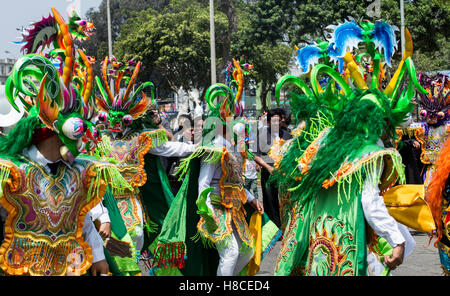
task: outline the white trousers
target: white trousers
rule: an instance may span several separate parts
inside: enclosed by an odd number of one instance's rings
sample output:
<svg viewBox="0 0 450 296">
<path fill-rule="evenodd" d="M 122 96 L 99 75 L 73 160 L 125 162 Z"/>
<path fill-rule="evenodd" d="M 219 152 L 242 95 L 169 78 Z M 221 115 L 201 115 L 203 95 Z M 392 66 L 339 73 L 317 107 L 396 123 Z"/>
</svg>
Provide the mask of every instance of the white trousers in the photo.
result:
<svg viewBox="0 0 450 296">
<path fill-rule="evenodd" d="M 253 256 L 254 250 L 249 251 L 244 254 L 240 253 L 240 249 L 242 245 L 242 241 L 236 231 L 234 223 L 232 222 L 233 231 L 231 235 L 231 239 L 225 248 L 220 242 L 216 243 L 220 257 L 219 264 L 217 271 L 217 276 L 235 276 L 246 266 Z"/>
</svg>

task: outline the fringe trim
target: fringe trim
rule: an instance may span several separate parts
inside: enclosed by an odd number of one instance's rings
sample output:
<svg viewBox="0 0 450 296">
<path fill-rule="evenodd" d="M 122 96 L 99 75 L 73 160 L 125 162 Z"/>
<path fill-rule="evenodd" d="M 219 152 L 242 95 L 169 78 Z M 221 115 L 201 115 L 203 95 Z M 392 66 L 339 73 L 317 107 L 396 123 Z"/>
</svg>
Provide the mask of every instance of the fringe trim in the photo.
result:
<svg viewBox="0 0 450 296">
<path fill-rule="evenodd" d="M 154 267 L 163 268 L 173 267 L 177 267 L 180 269 L 184 268 L 185 264 L 186 247 L 184 242 L 174 242 L 172 243 L 162 243 L 158 244 L 154 254 L 155 259 L 153 263 Z"/>
<path fill-rule="evenodd" d="M 168 141 L 167 135 L 164 129 L 157 129 L 159 130 L 145 131 L 140 134 L 143 135 L 144 135 L 151 139 L 151 148 L 153 148 L 161 145 Z"/>
<path fill-rule="evenodd" d="M 110 186 L 112 195 L 123 195 L 126 189 L 132 192 L 133 188 L 129 184 L 123 177 L 119 170 L 115 167 L 111 165 L 94 165 L 94 168 L 90 169 L 88 175 L 90 177 L 95 179 L 93 180 L 89 180 L 90 187 L 89 185 L 87 196 L 87 200 L 89 201 L 91 196 L 97 196 L 101 189 L 100 189 L 106 182 Z"/>
<path fill-rule="evenodd" d="M 210 239 L 206 237 L 199 231 L 195 232 L 197 233 L 190 239 L 194 242 L 197 242 L 201 240 L 202 244 L 204 248 L 211 249 L 216 248 L 216 246 L 214 242 Z"/>
<path fill-rule="evenodd" d="M 156 223 L 152 221 L 147 219 L 147 222 L 145 224 L 145 229 L 147 230 L 148 234 L 153 233 L 157 233 L 158 231 L 159 225 Z"/>
<path fill-rule="evenodd" d="M 353 167 L 350 172 L 341 177 L 342 176 L 333 177 L 333 180 L 338 184 L 338 205 L 343 204 L 342 194 L 347 202 L 351 200 L 351 187 L 353 182 L 357 181 L 358 192 L 362 191 L 364 182 L 367 181 L 374 185 L 378 185 L 381 182 L 377 164 L 384 156 L 389 155 L 391 158 L 393 163 L 392 168 L 386 180 L 390 180 L 395 172 L 397 175 L 393 180 L 393 182 L 399 181 L 402 184 L 406 183 L 401 156 L 397 153 L 389 151 L 388 154 L 384 151 L 371 156 L 357 163 L 354 169 Z"/>
<path fill-rule="evenodd" d="M 221 159 L 223 153 L 225 152 L 222 147 L 214 147 L 200 146 L 188 157 L 181 160 L 180 164 L 177 168 L 176 175 L 180 175 L 179 180 L 181 180 L 188 170 L 190 161 L 196 158 L 200 158 L 205 157 L 203 160 L 204 162 L 212 164 L 217 164 Z"/>
<path fill-rule="evenodd" d="M 106 135 L 102 135 L 102 140 L 98 143 L 94 152 L 94 156 L 100 159 L 106 159 L 104 158 L 112 159 L 117 162 L 118 161 L 111 157 L 109 157 L 109 156 L 112 151 L 110 137 Z"/>
<path fill-rule="evenodd" d="M 10 174 L 10 168 L 9 168 L 5 166 L 1 165 L 0 168 L 0 197 L 1 199 L 3 195 L 3 191 Z"/>
<path fill-rule="evenodd" d="M 55 246 L 53 246 L 43 241 L 37 241 L 27 238 L 16 238 L 10 248 L 12 260 L 20 260 L 20 268 L 8 268 L 7 273 L 12 274 L 25 274 L 30 273 L 33 275 L 39 275 L 43 276 L 48 275 L 62 275 L 69 274 L 80 275 L 80 268 L 86 267 L 89 263 L 86 257 L 82 262 L 75 261 L 77 257 L 72 258 L 72 262 L 69 262 L 69 254 L 74 253 L 76 249 L 79 245 L 74 240 L 61 243 Z M 56 273 L 46 274 L 46 272 L 55 271 L 53 267 L 59 264 L 61 252 L 67 260 L 66 261 L 61 269 L 61 273 Z M 21 257 L 20 254 L 14 250 L 23 249 L 25 257 Z M 30 271 L 32 267 L 34 271 Z"/>
</svg>

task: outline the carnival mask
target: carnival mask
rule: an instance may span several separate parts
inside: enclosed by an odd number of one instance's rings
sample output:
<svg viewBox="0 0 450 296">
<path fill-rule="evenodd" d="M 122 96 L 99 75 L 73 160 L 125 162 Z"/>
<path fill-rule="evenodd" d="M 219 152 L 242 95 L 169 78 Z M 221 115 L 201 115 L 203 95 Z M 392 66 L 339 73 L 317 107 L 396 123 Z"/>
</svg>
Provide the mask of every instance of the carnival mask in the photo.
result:
<svg viewBox="0 0 450 296">
<path fill-rule="evenodd" d="M 445 121 L 450 119 L 449 111 L 450 105 L 449 95 L 450 93 L 450 81 L 448 76 L 442 74 L 438 74 L 432 77 L 430 77 L 425 74 L 421 73 L 419 77 L 419 82 L 428 92 L 428 94 L 418 94 L 416 100 L 420 106 L 419 114 L 422 120 L 431 125 L 441 124 Z"/>
<path fill-rule="evenodd" d="M 128 64 L 117 62 L 115 58 L 106 58 L 102 63 L 102 72 L 103 84 L 97 76 L 96 81 L 101 94 L 101 98 L 96 97 L 98 107 L 102 110 L 98 117 L 98 122 L 106 125 L 106 128 L 113 132 L 123 132 L 126 128 L 131 127 L 134 120 L 144 115 L 150 106 L 155 103 L 154 97 L 155 93 L 155 88 L 152 82 L 146 82 L 140 85 L 134 93 L 133 88 L 142 65 L 140 62 L 129 61 Z M 149 86 L 151 89 L 151 99 L 148 98 L 143 90 Z M 115 96 L 109 86 L 109 80 L 113 78 L 115 87 L 114 90 Z M 126 89 L 125 91 L 121 90 L 121 82 L 124 82 Z"/>
</svg>

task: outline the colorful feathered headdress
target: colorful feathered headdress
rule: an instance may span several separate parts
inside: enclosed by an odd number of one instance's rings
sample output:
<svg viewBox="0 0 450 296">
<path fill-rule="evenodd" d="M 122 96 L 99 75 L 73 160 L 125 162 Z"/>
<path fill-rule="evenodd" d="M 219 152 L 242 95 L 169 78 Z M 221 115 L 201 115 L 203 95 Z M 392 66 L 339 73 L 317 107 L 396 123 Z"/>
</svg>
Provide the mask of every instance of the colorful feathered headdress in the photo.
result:
<svg viewBox="0 0 450 296">
<path fill-rule="evenodd" d="M 244 62 L 243 57 L 238 61 L 234 58 L 225 71 L 227 79 L 226 84 L 218 83 L 210 86 L 207 90 L 205 95 L 205 99 L 210 110 L 210 115 L 219 117 L 224 122 L 226 122 L 226 118 L 233 117 L 240 117 L 243 113 L 243 107 L 241 103 L 244 87 L 244 77 L 247 75 L 251 75 L 253 70 L 253 65 Z"/>
<path fill-rule="evenodd" d="M 151 82 L 146 82 L 142 84 L 135 90 L 134 89 L 137 78 L 142 66 L 141 62 L 136 62 L 131 60 L 126 64 L 117 61 L 114 57 L 110 58 L 106 57 L 102 63 L 102 76 L 103 84 L 99 77 L 96 77 L 96 82 L 102 97 L 96 97 L 98 107 L 103 111 L 99 116 L 99 121 L 103 123 L 108 123 L 108 128 L 113 131 L 119 132 L 131 125 L 133 121 L 141 116 L 153 105 L 155 105 L 155 85 Z M 151 91 L 150 99 L 143 90 L 149 87 Z M 113 90 L 110 86 L 110 81 L 113 81 Z"/>
<path fill-rule="evenodd" d="M 13 107 L 18 110 L 15 100 L 20 99 L 30 116 L 37 116 L 45 127 L 57 133 L 64 144 L 61 153 L 66 160 L 71 161 L 81 153 L 85 153 L 93 150 L 96 144 L 100 139 L 100 135 L 91 121 L 95 113 L 93 81 L 92 60 L 80 49 L 76 49 L 67 24 L 56 9 L 52 8 L 54 24 L 50 27 L 42 26 L 40 31 L 35 28 L 33 32 L 36 38 L 40 36 L 47 36 L 47 42 L 42 43 L 38 40 L 30 41 L 31 47 L 25 47 L 27 52 L 32 52 L 19 59 L 14 66 L 11 74 L 7 80 L 5 88 L 6 96 Z M 52 51 L 46 56 L 36 53 L 40 47 L 48 46 L 50 38 L 57 41 Z"/>
<path fill-rule="evenodd" d="M 419 73 L 419 82 L 428 92 L 428 94 L 418 94 L 414 100 L 419 103 L 421 108 L 420 114 L 424 121 L 434 124 L 445 121 L 450 119 L 449 108 L 450 110 L 450 79 L 448 76 L 439 73 L 431 77 L 423 73 Z"/>
<path fill-rule="evenodd" d="M 281 90 L 285 83 L 294 83 L 312 102 L 325 105 L 329 108 L 340 111 L 343 107 L 342 100 L 336 99 L 340 96 L 348 100 L 355 96 L 354 90 L 378 94 L 365 97 L 381 107 L 376 98 L 382 93 L 388 100 L 395 119 L 394 126 L 401 122 L 407 113 L 411 112 L 413 106 L 411 102 L 415 94 L 414 88 L 424 94 L 428 92 L 418 83 L 412 58 L 412 41 L 409 31 L 405 28 L 406 48 L 403 57 L 396 71 L 387 86 L 383 89 L 381 81 L 384 77 L 383 65 L 391 67 L 391 58 L 397 48 L 397 42 L 395 36 L 396 27 L 382 21 L 372 22 L 365 20 L 358 24 L 352 19 L 341 24 L 329 26 L 329 37 L 327 41 L 320 41 L 296 50 L 299 63 L 304 72 L 309 72 L 311 87 L 297 76 L 291 75 L 285 75 L 278 82 L 276 88 L 276 97 L 278 103 Z M 324 96 L 324 92 L 319 79 L 320 75 L 328 76 L 326 90 L 332 96 Z M 358 54 L 355 59 L 354 49 L 359 47 L 360 43 L 365 43 L 365 52 Z M 369 67 L 363 67 L 361 61 L 364 56 L 369 57 Z M 406 73 L 409 77 L 409 82 L 405 88 Z M 324 63 L 318 63 L 320 59 Z M 325 99 L 334 99 L 321 101 Z"/>
</svg>

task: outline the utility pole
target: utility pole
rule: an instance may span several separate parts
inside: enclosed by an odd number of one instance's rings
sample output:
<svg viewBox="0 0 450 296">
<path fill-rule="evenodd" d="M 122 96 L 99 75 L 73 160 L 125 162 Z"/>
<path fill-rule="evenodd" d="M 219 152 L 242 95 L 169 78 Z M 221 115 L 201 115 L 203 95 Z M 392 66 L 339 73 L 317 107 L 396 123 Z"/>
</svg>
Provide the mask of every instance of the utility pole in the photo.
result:
<svg viewBox="0 0 450 296">
<path fill-rule="evenodd" d="M 402 55 L 405 51 L 405 32 L 404 13 L 404 0 L 400 0 L 400 4 L 401 20 L 401 43 Z"/>
<path fill-rule="evenodd" d="M 112 41 L 111 22 L 110 4 L 110 0 L 107 0 L 107 14 L 108 40 L 108 50 L 109 58 L 112 58 L 113 54 L 112 53 Z M 110 85 L 111 93 L 112 91 L 114 96 L 114 83 L 112 79 L 111 78 Z"/>
<path fill-rule="evenodd" d="M 110 4 L 110 0 L 107 0 L 107 15 L 108 33 L 108 41 L 109 57 L 112 57 L 112 40 L 111 25 L 111 21 Z"/>
<path fill-rule="evenodd" d="M 216 61 L 215 42 L 215 38 L 214 17 L 214 0 L 210 0 L 210 38 L 211 58 L 211 84 L 215 84 L 216 82 Z"/>
</svg>

